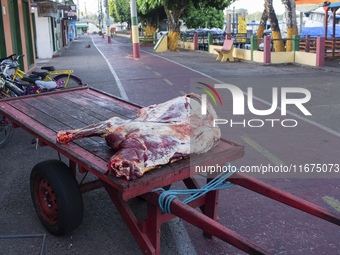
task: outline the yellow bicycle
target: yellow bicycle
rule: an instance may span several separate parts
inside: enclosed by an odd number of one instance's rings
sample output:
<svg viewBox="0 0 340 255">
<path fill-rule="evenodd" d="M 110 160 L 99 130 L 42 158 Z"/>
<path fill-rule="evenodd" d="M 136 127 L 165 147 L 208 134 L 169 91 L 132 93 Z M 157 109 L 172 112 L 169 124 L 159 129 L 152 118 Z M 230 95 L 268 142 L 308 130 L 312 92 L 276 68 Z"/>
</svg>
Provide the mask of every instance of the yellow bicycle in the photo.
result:
<svg viewBox="0 0 340 255">
<path fill-rule="evenodd" d="M 76 76 L 72 74 L 74 70 L 67 70 L 55 71 L 55 70 L 54 66 L 44 66 L 46 67 L 41 67 L 42 70 L 47 70 L 44 72 L 32 72 L 33 75 L 37 75 L 38 76 L 44 81 L 54 81 L 58 82 L 59 85 L 61 85 L 66 88 L 67 87 L 71 87 L 76 86 L 83 85 L 81 79 Z M 22 57 L 25 55 L 20 55 L 13 59 L 13 63 L 12 63 L 15 70 L 13 75 L 13 80 L 15 80 L 19 78 L 21 79 L 25 77 L 31 77 L 31 76 L 19 69 L 18 59 L 19 61 L 20 57 Z M 10 56 L 14 56 L 16 54 L 14 54 Z"/>
</svg>

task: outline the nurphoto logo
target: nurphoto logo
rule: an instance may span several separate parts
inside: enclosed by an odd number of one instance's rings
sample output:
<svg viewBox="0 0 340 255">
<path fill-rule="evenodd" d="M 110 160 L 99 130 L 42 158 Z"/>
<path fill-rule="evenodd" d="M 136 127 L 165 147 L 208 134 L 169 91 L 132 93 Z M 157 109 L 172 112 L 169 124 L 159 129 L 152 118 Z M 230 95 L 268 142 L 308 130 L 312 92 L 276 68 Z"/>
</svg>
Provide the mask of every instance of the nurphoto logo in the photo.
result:
<svg viewBox="0 0 340 255">
<path fill-rule="evenodd" d="M 287 105 L 295 105 L 304 115 L 309 116 L 313 115 L 305 108 L 304 104 L 306 103 L 311 99 L 311 95 L 310 91 L 304 88 L 294 87 L 284 87 L 280 88 L 281 102 L 280 108 L 278 107 L 279 91 L 277 87 L 272 87 L 272 102 L 269 109 L 261 110 L 255 108 L 253 102 L 254 101 L 253 94 L 253 87 L 247 87 L 247 106 L 249 111 L 255 115 L 260 116 L 268 116 L 274 113 L 279 108 L 281 112 L 281 116 L 287 116 Z M 228 124 L 232 127 L 236 125 L 241 125 L 245 127 L 261 127 L 269 123 L 273 128 L 278 122 L 284 127 L 295 127 L 299 123 L 294 119 L 253 119 L 247 120 L 245 119 L 241 122 L 236 122 L 231 119 L 214 119 L 214 127 L 217 125 L 223 125 Z M 231 92 L 233 107 L 233 115 L 245 115 L 245 95 L 241 89 L 234 85 L 228 84 L 215 84 L 214 88 L 207 84 L 198 82 L 208 88 L 216 95 L 220 102 L 221 106 L 223 106 L 221 98 L 216 89 L 227 89 Z M 207 94 L 211 97 L 216 106 L 217 104 L 215 98 L 211 92 L 204 88 L 196 87 L 207 93 L 202 95 L 201 114 L 206 116 L 207 112 Z M 303 97 L 295 98 L 298 95 L 303 95 Z M 288 94 L 295 94 L 289 98 Z"/>
</svg>

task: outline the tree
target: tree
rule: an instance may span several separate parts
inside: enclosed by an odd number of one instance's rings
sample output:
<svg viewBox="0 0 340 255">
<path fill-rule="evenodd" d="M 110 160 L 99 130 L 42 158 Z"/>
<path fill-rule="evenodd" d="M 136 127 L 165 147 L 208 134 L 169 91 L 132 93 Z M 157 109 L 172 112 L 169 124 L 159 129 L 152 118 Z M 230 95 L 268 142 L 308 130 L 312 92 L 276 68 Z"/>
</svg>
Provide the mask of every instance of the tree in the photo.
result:
<svg viewBox="0 0 340 255">
<path fill-rule="evenodd" d="M 98 15 L 96 14 L 94 14 L 90 13 L 92 14 L 87 14 L 87 17 L 89 21 L 87 22 L 94 24 L 98 24 Z"/>
<path fill-rule="evenodd" d="M 262 14 L 257 32 L 256 34 L 257 38 L 261 38 L 263 37 L 263 33 L 266 28 L 266 24 L 268 19 L 268 14 L 265 8 L 263 12 L 262 13 Z M 258 47 L 259 49 L 259 45 L 258 43 Z"/>
<path fill-rule="evenodd" d="M 286 15 L 287 33 L 287 39 L 293 37 L 293 35 L 297 35 L 298 34 L 296 18 L 296 13 L 295 8 L 296 10 L 295 0 L 283 0 L 283 2 L 285 6 Z M 291 40 L 287 40 L 286 47 L 286 51 L 292 51 L 292 42 Z"/>
<path fill-rule="evenodd" d="M 114 18 L 115 21 L 120 23 L 127 22 L 130 28 L 131 20 L 130 5 L 129 0 L 109 0 L 109 10 L 110 16 Z"/>
<path fill-rule="evenodd" d="M 217 9 L 213 7 L 209 7 L 202 9 L 196 9 L 193 5 L 189 5 L 183 13 L 182 18 L 188 28 L 192 28 L 205 27 L 205 25 L 210 28 L 214 27 L 219 28 L 223 28 L 224 20 L 224 15 L 222 10 L 217 10 Z"/>
<path fill-rule="evenodd" d="M 280 30 L 277 17 L 276 16 L 275 11 L 272 4 L 272 0 L 265 0 L 265 8 L 266 12 L 267 12 L 271 27 L 272 35 L 273 40 L 278 39 L 280 40 L 274 41 L 274 46 L 275 52 L 281 52 L 285 50 L 284 46 L 284 42 L 281 40 L 279 39 L 282 39 Z"/>
<path fill-rule="evenodd" d="M 150 8 L 148 4 L 149 3 L 143 3 L 146 5 L 142 6 L 138 6 L 138 11 L 139 21 L 144 22 L 146 23 L 145 34 L 145 35 L 149 35 L 154 36 L 155 33 L 160 26 L 160 24 L 159 26 L 160 20 L 164 20 L 166 17 L 163 6 L 159 6 L 155 8 Z M 152 42 L 142 42 L 142 45 L 152 44 Z"/>
<path fill-rule="evenodd" d="M 180 24 L 181 26 L 180 19 L 181 15 L 185 8 L 191 3 L 193 4 L 195 8 L 200 8 L 202 9 L 209 6 L 214 7 L 219 10 L 222 10 L 236 0 L 205 0 L 201 1 L 195 0 L 175 0 L 177 1 L 171 0 L 138 0 L 139 4 L 147 3 L 150 8 L 155 8 L 161 5 L 163 5 L 165 12 L 167 16 L 169 26 L 168 41 L 168 49 L 172 51 L 177 50 L 177 45 L 180 34 Z"/>
<path fill-rule="evenodd" d="M 138 12 L 139 20 L 140 22 L 144 22 L 148 25 L 156 28 L 156 29 L 160 27 L 160 20 L 162 20 L 166 19 L 166 15 L 162 6 L 160 6 L 154 9 L 151 9 L 147 11 L 138 7 Z"/>
<path fill-rule="evenodd" d="M 259 27 L 257 31 L 257 37 L 261 39 L 263 35 L 263 31 L 265 30 L 267 20 L 269 19 L 271 27 L 272 34 L 272 38 L 275 39 L 279 39 L 274 41 L 274 48 L 275 52 L 281 52 L 285 50 L 283 40 L 279 40 L 282 39 L 280 30 L 277 17 L 275 13 L 275 11 L 272 4 L 272 0 L 265 0 L 264 11 L 263 11 Z"/>
</svg>

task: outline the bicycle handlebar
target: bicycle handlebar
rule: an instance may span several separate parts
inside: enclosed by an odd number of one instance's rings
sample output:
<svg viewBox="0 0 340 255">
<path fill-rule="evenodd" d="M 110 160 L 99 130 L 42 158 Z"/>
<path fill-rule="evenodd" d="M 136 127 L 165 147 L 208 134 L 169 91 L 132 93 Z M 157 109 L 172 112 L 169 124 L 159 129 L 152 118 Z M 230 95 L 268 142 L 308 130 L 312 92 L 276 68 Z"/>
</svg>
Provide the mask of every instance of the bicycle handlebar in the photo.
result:
<svg viewBox="0 0 340 255">
<path fill-rule="evenodd" d="M 20 58 L 26 56 L 24 55 L 19 55 L 17 56 L 17 55 L 18 54 L 13 54 L 5 58 L 1 59 L 0 60 L 1 63 L 3 60 L 10 59 L 12 61 L 16 61 L 17 62 Z M 17 57 L 16 58 L 14 58 L 16 55 Z"/>
<path fill-rule="evenodd" d="M 1 62 L 4 60 L 9 59 L 13 61 L 14 59 L 12 58 L 18 54 L 12 54 L 12 55 L 5 57 L 7 58 L 0 59 L 0 63 Z"/>
<path fill-rule="evenodd" d="M 20 58 L 26 56 L 24 55 L 18 55 L 15 59 L 15 61 L 18 61 Z"/>
</svg>

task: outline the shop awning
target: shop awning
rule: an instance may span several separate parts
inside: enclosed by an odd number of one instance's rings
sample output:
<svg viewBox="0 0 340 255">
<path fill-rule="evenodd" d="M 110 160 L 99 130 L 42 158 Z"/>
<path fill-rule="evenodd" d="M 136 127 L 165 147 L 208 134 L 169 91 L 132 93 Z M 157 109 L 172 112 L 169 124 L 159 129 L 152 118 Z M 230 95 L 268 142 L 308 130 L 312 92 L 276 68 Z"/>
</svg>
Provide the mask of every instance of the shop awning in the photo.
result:
<svg viewBox="0 0 340 255">
<path fill-rule="evenodd" d="M 340 2 L 338 1 L 339 2 L 334 2 L 327 6 L 330 8 L 333 8 L 340 7 Z"/>
<path fill-rule="evenodd" d="M 295 0 L 296 8 L 297 11 L 302 12 L 310 12 L 314 10 L 319 7 L 321 6 L 319 5 L 325 2 L 324 0 Z M 340 3 L 339 0 L 330 0 L 326 2 L 328 2 L 332 3 L 336 2 Z"/>
<path fill-rule="evenodd" d="M 60 3 L 56 3 L 52 1 L 40 1 L 34 0 L 36 1 L 31 2 L 31 7 L 37 7 L 37 3 L 43 3 L 41 2 L 55 4 L 57 5 L 57 9 L 62 10 L 71 10 L 71 7 L 68 5 Z"/>
</svg>

